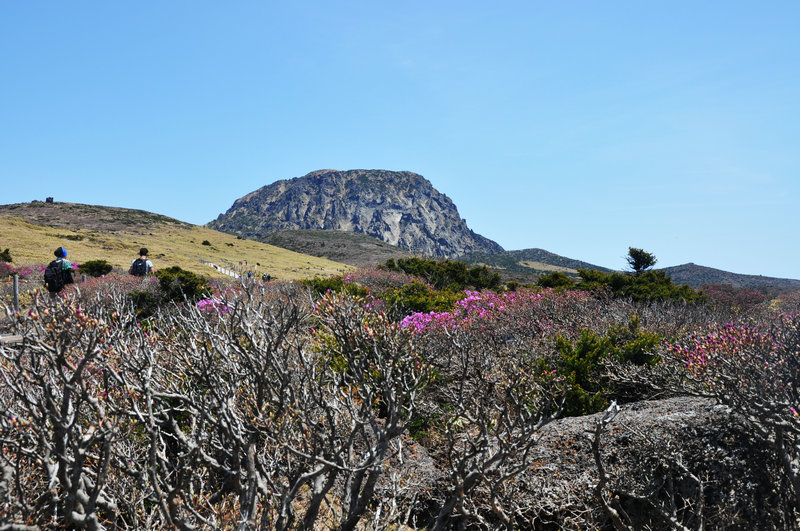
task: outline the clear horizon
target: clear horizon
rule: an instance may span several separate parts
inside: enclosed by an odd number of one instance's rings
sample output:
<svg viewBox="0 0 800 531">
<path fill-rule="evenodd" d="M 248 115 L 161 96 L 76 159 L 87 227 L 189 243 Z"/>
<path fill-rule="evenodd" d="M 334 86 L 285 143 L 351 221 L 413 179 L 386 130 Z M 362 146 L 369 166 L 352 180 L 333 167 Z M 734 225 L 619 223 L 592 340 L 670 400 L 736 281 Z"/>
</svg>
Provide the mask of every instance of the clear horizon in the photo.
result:
<svg viewBox="0 0 800 531">
<path fill-rule="evenodd" d="M 235 200 L 263 186 L 325 168 L 413 171 L 451 198 L 471 229 L 510 250 L 537 248 L 609 268 L 623 269 L 628 246 L 643 248 L 658 258 L 657 268 L 692 263 L 737 273 L 799 279 L 800 251 L 795 244 L 800 203 L 797 146 L 800 142 L 800 34 L 796 30 L 800 9 L 796 2 L 673 2 L 658 6 L 633 2 L 552 4 L 535 2 L 405 2 L 399 5 L 353 2 L 282 5 L 245 1 L 223 6 L 207 1 L 160 3 L 5 3 L 0 9 L 0 73 L 2 77 L 0 164 L 3 204 L 52 198 L 61 201 L 141 209 L 203 225 L 227 210 Z"/>
</svg>

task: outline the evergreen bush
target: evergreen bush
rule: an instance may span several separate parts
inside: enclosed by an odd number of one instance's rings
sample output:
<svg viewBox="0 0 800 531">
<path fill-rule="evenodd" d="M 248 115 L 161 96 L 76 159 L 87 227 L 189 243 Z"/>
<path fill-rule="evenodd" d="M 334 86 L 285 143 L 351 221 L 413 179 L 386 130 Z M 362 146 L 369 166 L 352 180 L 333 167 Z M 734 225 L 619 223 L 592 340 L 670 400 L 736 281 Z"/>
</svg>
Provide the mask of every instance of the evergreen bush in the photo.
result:
<svg viewBox="0 0 800 531">
<path fill-rule="evenodd" d="M 500 285 L 500 276 L 496 273 L 492 273 L 487 266 L 476 266 L 469 269 L 465 263 L 452 260 L 437 260 L 413 257 L 411 258 L 389 259 L 386 263 L 378 268 L 398 271 L 421 278 L 436 289 L 454 291 L 460 291 L 470 288 L 479 290 L 488 289 L 497 289 Z"/>
<path fill-rule="evenodd" d="M 151 292 L 141 290 L 129 292 L 128 297 L 133 305 L 137 316 L 140 319 L 145 319 L 152 316 L 155 312 L 158 306 L 158 302 Z"/>
<path fill-rule="evenodd" d="M 166 300 L 174 301 L 178 302 L 186 300 L 194 301 L 203 298 L 210 297 L 211 293 L 206 278 L 176 266 L 173 266 L 168 268 L 157 271 L 155 276 L 158 278 L 160 286 Z"/>
<path fill-rule="evenodd" d="M 676 286 L 664 270 L 656 270 L 644 271 L 634 275 L 615 272 L 609 273 L 593 270 L 578 269 L 579 282 L 575 285 L 575 289 L 588 291 L 600 289 L 609 289 L 617 296 L 629 297 L 635 301 L 681 300 L 692 303 L 703 302 L 707 299 L 703 294 L 685 285 Z"/>
<path fill-rule="evenodd" d="M 311 279 L 306 279 L 299 281 L 304 285 L 308 287 L 316 296 L 322 296 L 329 292 L 340 293 L 345 293 L 359 297 L 367 296 L 368 290 L 362 286 L 350 282 L 346 282 L 342 276 L 334 277 L 315 277 Z"/>
<path fill-rule="evenodd" d="M 111 272 L 114 267 L 105 260 L 92 260 L 82 263 L 78 268 L 79 272 L 94 277 L 100 277 Z"/>
<path fill-rule="evenodd" d="M 439 291 L 418 280 L 414 280 L 400 288 L 387 291 L 380 297 L 388 306 L 394 309 L 394 313 L 401 317 L 415 313 L 444 312 L 452 310 L 455 303 L 465 297 L 463 292 L 456 293 L 448 290 Z"/>
<path fill-rule="evenodd" d="M 623 364 L 646 365 L 654 365 L 660 362 L 660 358 L 655 354 L 656 347 L 663 340 L 659 335 L 641 329 L 638 314 L 633 314 L 627 324 L 611 327 L 602 335 L 588 329 L 583 329 L 575 343 L 563 336 L 558 336 L 555 341 L 556 361 L 541 360 L 543 372 L 549 374 L 554 370 L 560 376 L 564 377 L 570 387 L 565 406 L 565 415 L 570 416 L 580 416 L 599 412 L 608 406 L 608 397 L 613 397 L 622 402 L 643 398 L 637 395 L 635 390 L 625 389 L 625 396 L 621 396 L 614 384 L 604 377 L 604 362 L 612 360 Z"/>
<path fill-rule="evenodd" d="M 539 277 L 536 283 L 537 286 L 544 288 L 566 289 L 571 288 L 575 285 L 575 281 L 563 272 L 556 271 L 551 273 L 545 274 Z"/>
</svg>

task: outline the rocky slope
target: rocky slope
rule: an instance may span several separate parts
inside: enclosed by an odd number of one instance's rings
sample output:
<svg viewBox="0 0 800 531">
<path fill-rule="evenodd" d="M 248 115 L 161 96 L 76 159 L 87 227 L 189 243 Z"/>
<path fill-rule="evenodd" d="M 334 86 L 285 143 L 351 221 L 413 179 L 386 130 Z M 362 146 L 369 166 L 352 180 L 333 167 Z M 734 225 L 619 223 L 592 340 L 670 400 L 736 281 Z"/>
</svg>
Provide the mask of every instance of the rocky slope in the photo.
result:
<svg viewBox="0 0 800 531">
<path fill-rule="evenodd" d="M 356 232 L 368 235 L 417 254 L 447 258 L 475 252 L 493 253 L 504 251 L 498 244 L 470 230 L 451 199 L 436 190 L 428 180 L 415 173 L 380 170 L 319 170 L 299 178 L 281 180 L 261 188 L 235 201 L 229 210 L 207 225 L 211 228 L 253 239 L 262 239 L 271 233 L 283 230 L 304 229 Z"/>
</svg>

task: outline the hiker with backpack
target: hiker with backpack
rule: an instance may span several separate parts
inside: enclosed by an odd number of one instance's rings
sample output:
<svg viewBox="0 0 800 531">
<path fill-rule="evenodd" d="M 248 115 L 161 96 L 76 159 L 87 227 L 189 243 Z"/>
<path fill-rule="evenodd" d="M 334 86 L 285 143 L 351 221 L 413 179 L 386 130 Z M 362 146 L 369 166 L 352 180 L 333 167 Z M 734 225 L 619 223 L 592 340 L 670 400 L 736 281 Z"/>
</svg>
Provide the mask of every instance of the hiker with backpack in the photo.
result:
<svg viewBox="0 0 800 531">
<path fill-rule="evenodd" d="M 64 247 L 58 247 L 54 253 L 56 259 L 50 262 L 45 269 L 44 274 L 44 282 L 52 300 L 56 299 L 58 295 L 64 288 L 68 284 L 73 284 L 72 266 L 70 261 L 66 259 L 67 251 Z"/>
<path fill-rule="evenodd" d="M 139 252 L 139 258 L 133 260 L 129 269 L 129 274 L 136 276 L 145 276 L 148 274 L 155 272 L 152 262 L 148 258 L 148 248 L 141 248 Z"/>
</svg>

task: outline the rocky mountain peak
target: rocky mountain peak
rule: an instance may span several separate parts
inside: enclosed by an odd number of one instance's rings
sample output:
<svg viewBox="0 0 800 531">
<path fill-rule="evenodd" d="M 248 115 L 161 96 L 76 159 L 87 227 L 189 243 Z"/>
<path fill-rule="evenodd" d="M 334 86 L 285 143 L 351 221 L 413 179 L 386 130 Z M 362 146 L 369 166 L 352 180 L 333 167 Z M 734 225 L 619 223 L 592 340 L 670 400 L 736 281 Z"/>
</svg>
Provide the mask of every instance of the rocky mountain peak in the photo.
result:
<svg viewBox="0 0 800 531">
<path fill-rule="evenodd" d="M 406 171 L 368 170 L 329 170 L 314 171 L 302 177 L 278 181 L 254 191 L 235 201 L 230 209 L 207 225 L 214 229 L 256 239 L 263 238 L 270 233 L 282 230 L 304 229 L 344 231 L 366 234 L 415 253 L 423 255 L 450 258 L 473 252 L 495 253 L 503 250 L 498 244 L 470 230 L 450 198 L 436 190 L 427 179 L 418 174 Z"/>
</svg>

